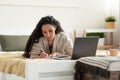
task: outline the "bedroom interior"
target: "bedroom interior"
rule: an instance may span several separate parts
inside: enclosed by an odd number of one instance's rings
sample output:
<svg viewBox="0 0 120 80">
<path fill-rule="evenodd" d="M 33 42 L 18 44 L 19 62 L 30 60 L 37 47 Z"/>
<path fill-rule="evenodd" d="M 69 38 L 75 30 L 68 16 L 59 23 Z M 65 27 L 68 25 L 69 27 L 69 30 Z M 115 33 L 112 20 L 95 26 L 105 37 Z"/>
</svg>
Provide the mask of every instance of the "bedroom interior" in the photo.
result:
<svg viewBox="0 0 120 80">
<path fill-rule="evenodd" d="M 119 80 L 120 78 L 120 65 L 120 61 L 119 57 L 111 57 L 112 56 L 104 57 L 107 56 L 106 51 L 110 49 L 120 49 L 119 44 L 120 46 L 120 32 L 119 34 L 120 28 L 119 29 L 120 23 L 120 1 L 118 0 L 89 0 L 91 1 L 85 0 L 52 0 L 53 1 L 45 0 L 2 0 L 4 1 L 0 1 L 0 51 L 0 80 L 54 80 L 88 80 L 92 79 L 105 80 L 105 79 L 112 80 Z M 23 51 L 27 40 L 32 31 L 41 17 L 45 16 L 47 15 L 51 15 L 53 16 L 60 21 L 62 26 L 64 30 L 73 41 L 74 42 L 75 37 L 85 37 L 88 32 L 92 33 L 95 32 L 103 32 L 105 35 L 105 40 L 104 45 L 100 46 L 98 46 L 98 50 L 96 51 L 96 55 L 98 55 L 96 58 L 92 57 L 88 57 L 82 58 L 78 60 L 58 60 L 40 59 L 42 60 L 36 59 L 27 59 L 22 57 Z M 106 16 L 115 16 L 116 20 L 115 25 L 115 29 L 106 29 L 106 25 L 105 20 Z M 96 63 L 92 63 L 93 60 Z M 101 64 L 103 65 L 98 65 L 97 63 Z M 120 53 L 119 52 L 118 56 L 120 55 Z"/>
</svg>

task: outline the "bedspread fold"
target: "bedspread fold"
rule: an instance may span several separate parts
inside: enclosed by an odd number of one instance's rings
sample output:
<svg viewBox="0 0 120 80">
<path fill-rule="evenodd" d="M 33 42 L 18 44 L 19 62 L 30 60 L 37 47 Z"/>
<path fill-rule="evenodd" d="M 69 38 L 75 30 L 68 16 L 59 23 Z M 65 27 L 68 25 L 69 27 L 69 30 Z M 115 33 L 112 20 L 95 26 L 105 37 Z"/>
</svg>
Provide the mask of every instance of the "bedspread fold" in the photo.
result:
<svg viewBox="0 0 120 80">
<path fill-rule="evenodd" d="M 17 53 L 15 54 L 11 54 L 5 53 L 7 54 L 0 54 L 0 72 L 5 73 L 18 75 L 17 76 L 25 77 L 25 64 L 26 58 L 22 57 L 22 54 Z"/>
</svg>

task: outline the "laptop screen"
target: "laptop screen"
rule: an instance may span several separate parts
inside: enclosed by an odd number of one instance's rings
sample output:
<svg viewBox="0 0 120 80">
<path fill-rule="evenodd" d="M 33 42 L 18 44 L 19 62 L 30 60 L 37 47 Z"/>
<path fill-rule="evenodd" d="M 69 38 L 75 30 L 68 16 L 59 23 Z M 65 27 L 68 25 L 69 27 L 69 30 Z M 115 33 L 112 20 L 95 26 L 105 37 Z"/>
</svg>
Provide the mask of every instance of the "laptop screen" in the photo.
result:
<svg viewBox="0 0 120 80">
<path fill-rule="evenodd" d="M 73 50 L 72 54 L 72 58 L 71 59 L 75 60 L 81 58 L 81 57 L 94 56 L 96 55 L 96 51 L 98 43 L 98 39 L 100 38 L 97 37 L 77 37 L 79 38 L 75 38 Z"/>
</svg>

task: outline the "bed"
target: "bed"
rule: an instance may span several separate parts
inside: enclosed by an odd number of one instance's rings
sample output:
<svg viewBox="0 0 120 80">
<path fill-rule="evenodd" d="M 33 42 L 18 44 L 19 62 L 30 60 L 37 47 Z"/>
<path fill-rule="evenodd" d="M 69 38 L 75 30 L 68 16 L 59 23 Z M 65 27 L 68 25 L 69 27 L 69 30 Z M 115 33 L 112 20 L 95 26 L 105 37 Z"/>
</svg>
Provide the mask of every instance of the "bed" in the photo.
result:
<svg viewBox="0 0 120 80">
<path fill-rule="evenodd" d="M 28 36 L 24 35 L 0 35 L 0 39 L 1 47 L 2 48 L 0 54 L 0 80 L 73 80 L 74 78 L 74 72 L 75 74 L 74 66 L 76 61 L 74 60 L 62 60 L 46 59 L 30 59 L 22 57 L 23 51 L 25 47 L 26 42 L 28 38 Z"/>
<path fill-rule="evenodd" d="M 23 58 L 22 56 L 22 52 L 17 52 L 11 53 L 13 52 L 8 52 L 0 54 L 0 80 L 41 80 L 39 79 L 44 80 L 73 80 L 75 70 L 74 72 L 74 70 L 75 60 L 62 60 L 46 59 L 31 59 Z"/>
</svg>

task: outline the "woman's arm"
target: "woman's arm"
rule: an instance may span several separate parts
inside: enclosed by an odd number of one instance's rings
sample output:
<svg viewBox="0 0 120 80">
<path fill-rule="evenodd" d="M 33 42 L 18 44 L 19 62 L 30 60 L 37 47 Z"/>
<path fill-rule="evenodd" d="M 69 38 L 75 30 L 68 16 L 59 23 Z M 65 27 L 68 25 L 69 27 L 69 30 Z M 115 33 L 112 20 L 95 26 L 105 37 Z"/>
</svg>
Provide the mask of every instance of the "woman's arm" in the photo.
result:
<svg viewBox="0 0 120 80">
<path fill-rule="evenodd" d="M 57 34 L 54 41 L 53 49 L 53 53 L 51 55 L 55 56 L 56 55 L 57 56 L 62 55 L 65 56 L 63 55 L 70 56 L 72 55 L 72 51 L 73 45 L 72 41 L 66 34 L 62 32 L 62 33 Z"/>
<path fill-rule="evenodd" d="M 49 55 L 41 50 L 39 54 L 31 54 L 30 57 L 31 59 L 38 58 L 47 58 L 48 56 Z"/>
<path fill-rule="evenodd" d="M 44 52 L 44 51 L 40 45 L 40 43 L 34 43 L 34 44 L 31 50 L 30 54 L 30 58 L 33 58 L 31 59 L 36 58 L 44 58 L 48 57 L 48 54 Z"/>
<path fill-rule="evenodd" d="M 73 43 L 71 39 L 65 34 L 62 36 L 66 37 L 63 39 L 63 44 L 61 45 L 64 45 L 64 54 L 67 55 L 71 56 L 72 54 L 73 47 Z"/>
</svg>

